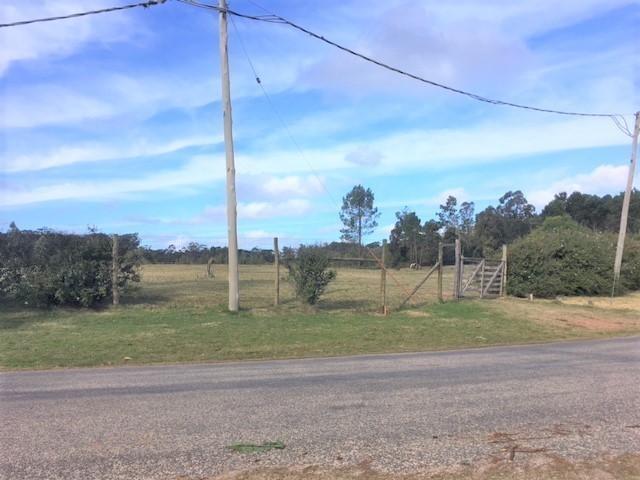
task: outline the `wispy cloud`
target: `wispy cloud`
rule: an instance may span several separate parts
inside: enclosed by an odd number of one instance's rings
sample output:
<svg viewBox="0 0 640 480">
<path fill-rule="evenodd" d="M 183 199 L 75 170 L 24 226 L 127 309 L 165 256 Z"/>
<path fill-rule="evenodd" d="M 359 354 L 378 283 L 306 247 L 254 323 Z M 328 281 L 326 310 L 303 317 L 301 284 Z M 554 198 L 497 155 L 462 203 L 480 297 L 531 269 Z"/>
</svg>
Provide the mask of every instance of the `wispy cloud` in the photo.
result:
<svg viewBox="0 0 640 480">
<path fill-rule="evenodd" d="M 391 230 L 396 212 L 406 205 L 425 219 L 451 194 L 461 201 L 475 201 L 479 209 L 510 189 L 521 189 L 538 208 L 560 191 L 575 189 L 605 194 L 623 188 L 629 140 L 609 119 L 554 116 L 486 104 L 389 72 L 283 25 L 236 19 L 230 29 L 230 46 L 239 222 L 246 233 L 338 238 L 339 199 L 356 183 L 372 187 L 382 214 L 378 236 Z M 221 146 L 220 81 L 215 25 L 210 14 L 175 1 L 157 7 L 0 30 L 0 67 L 0 206 L 0 214 L 25 226 L 106 224 L 122 230 L 143 226 L 145 230 L 181 232 L 224 230 L 225 164 Z M 522 2 L 459 0 L 452 2 L 337 0 L 303 3 L 273 0 L 268 8 L 341 44 L 422 77 L 493 98 L 562 110 L 632 113 L 640 100 L 635 68 L 639 58 L 633 38 L 640 9 L 636 0 L 545 0 Z M 89 6 L 68 0 L 7 0 L 0 5 L 0 18 L 7 21 L 62 14 L 112 5 L 106 0 L 97 0 Z M 263 14 L 248 1 L 236 9 Z M 252 62 L 247 63 L 240 38 Z"/>
<path fill-rule="evenodd" d="M 238 205 L 238 218 L 242 220 L 247 220 L 252 219 L 256 220 L 287 216 L 291 216 L 295 217 L 304 215 L 308 213 L 312 210 L 312 203 L 306 199 L 292 199 L 281 202 L 257 202 L 245 204 L 240 202 Z"/>
<path fill-rule="evenodd" d="M 5 28 L 0 31 L 0 44 L 12 47 L 0 49 L 0 78 L 13 63 L 21 61 L 49 61 L 70 56 L 91 41 L 107 42 L 122 42 L 145 33 L 144 25 L 133 26 L 130 16 L 115 13 L 110 15 L 81 17 L 74 20 L 72 25 L 68 22 L 49 22 L 22 28 Z M 4 23 L 72 14 L 82 10 L 82 4 L 71 0 L 59 0 L 55 2 L 48 2 L 44 0 L 31 0 L 13 4 L 0 5 L 0 16 Z M 104 8 L 113 4 L 105 0 L 95 0 L 90 3 L 92 9 Z"/>
<path fill-rule="evenodd" d="M 132 142 L 122 143 L 114 140 L 111 144 L 101 143 L 83 143 L 73 146 L 60 146 L 49 152 L 18 155 L 7 155 L 0 156 L 0 171 L 7 173 L 12 173 L 41 170 L 49 168 L 66 166 L 75 164 L 97 162 L 108 160 L 117 160 L 153 156 L 174 152 L 186 148 L 209 145 L 222 142 L 223 138 L 219 136 L 192 136 L 166 140 L 158 138 L 152 140 L 139 137 Z"/>
<path fill-rule="evenodd" d="M 565 192 L 569 195 L 574 192 L 578 192 L 598 195 L 613 194 L 623 191 L 626 185 L 629 171 L 628 166 L 624 166 L 602 165 L 587 173 L 567 177 L 556 181 L 552 183 L 546 188 L 533 191 L 527 196 L 528 200 L 540 210 L 553 199 L 555 194 Z"/>
<path fill-rule="evenodd" d="M 160 111 L 176 108 L 191 108 L 209 103 L 219 98 L 213 86 L 213 79 L 209 76 L 186 79 L 172 73 L 160 75 L 152 72 L 140 72 L 135 75 L 127 75 L 93 71 L 79 73 L 75 76 L 65 79 L 65 85 L 40 82 L 30 85 L 17 85 L 12 87 L 10 96 L 6 97 L 2 105 L 3 114 L 0 118 L 0 128 L 30 128 L 51 125 L 71 125 L 89 121 L 116 117 L 128 114 L 143 120 Z"/>
<path fill-rule="evenodd" d="M 112 179 L 108 181 L 92 181 L 62 182 L 54 184 L 29 187 L 6 194 L 0 195 L 0 207 L 6 207 L 64 200 L 101 201 L 114 198 L 132 198 L 138 194 L 155 191 L 165 191 L 170 190 L 172 195 L 193 193 L 190 187 L 199 186 L 224 179 L 224 172 L 221 168 L 215 169 L 211 168 L 211 157 L 197 156 L 188 162 L 180 169 L 163 171 L 146 175 L 133 179 Z"/>
</svg>

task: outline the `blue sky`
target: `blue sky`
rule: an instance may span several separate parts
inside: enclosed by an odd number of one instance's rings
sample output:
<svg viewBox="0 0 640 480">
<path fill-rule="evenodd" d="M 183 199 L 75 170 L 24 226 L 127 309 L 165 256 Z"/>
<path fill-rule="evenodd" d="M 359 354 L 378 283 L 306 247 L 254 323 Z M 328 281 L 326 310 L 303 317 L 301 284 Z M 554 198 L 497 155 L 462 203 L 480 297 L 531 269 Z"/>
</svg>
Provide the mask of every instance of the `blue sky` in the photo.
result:
<svg viewBox="0 0 640 480">
<path fill-rule="evenodd" d="M 449 194 L 476 204 L 476 214 L 509 190 L 521 189 L 538 211 L 560 191 L 615 195 L 625 188 L 632 142 L 610 119 L 546 114 L 487 104 L 389 72 L 328 45 L 286 25 L 234 18 L 229 30 L 239 234 L 241 246 L 268 244 L 274 236 L 306 243 L 339 240 L 341 199 L 356 183 L 372 189 L 381 214 L 378 228 L 367 240 L 387 238 L 397 212 L 406 206 L 424 220 L 432 219 Z M 179 245 L 193 239 L 226 238 L 226 198 L 217 13 L 169 0 L 164 5 L 0 29 L 0 230 L 7 230 L 12 220 L 22 229 L 51 228 L 82 232 L 92 225 L 105 232 L 157 235 Z M 640 2 L 636 0 L 528 0 L 386 1 L 342 0 L 338 1 L 230 0 L 230 9 L 257 16 L 272 12 L 344 46 L 426 79 L 495 99 L 556 110 L 624 114 L 630 129 L 640 102 Z M 0 24 L 135 3 L 118 0 L 72 1 L 4 0 L 0 6 Z"/>
</svg>

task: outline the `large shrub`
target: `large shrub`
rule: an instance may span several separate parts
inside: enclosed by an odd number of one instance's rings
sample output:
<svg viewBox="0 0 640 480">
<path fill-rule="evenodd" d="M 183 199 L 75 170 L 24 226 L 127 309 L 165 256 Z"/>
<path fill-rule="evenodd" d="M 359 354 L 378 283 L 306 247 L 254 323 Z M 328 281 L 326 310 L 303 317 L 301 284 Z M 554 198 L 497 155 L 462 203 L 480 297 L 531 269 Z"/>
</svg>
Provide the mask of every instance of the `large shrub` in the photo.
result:
<svg viewBox="0 0 640 480">
<path fill-rule="evenodd" d="M 0 233 L 0 294 L 14 293 L 17 299 L 31 305 L 44 307 L 55 305 L 93 306 L 113 293 L 112 261 L 112 246 L 111 237 L 93 231 L 86 235 L 69 234 L 45 229 L 35 231 L 20 231 L 13 225 L 8 233 Z M 122 290 L 132 282 L 139 281 L 138 269 L 140 262 L 140 257 L 137 252 L 139 241 L 137 235 L 124 235 L 119 238 L 119 269 L 117 277 L 117 287 Z"/>
<path fill-rule="evenodd" d="M 569 219 L 552 217 L 530 235 L 515 242 L 510 249 L 509 256 L 508 289 L 509 294 L 523 297 L 532 294 L 538 297 L 548 298 L 560 295 L 601 295 L 610 294 L 613 282 L 613 269 L 615 254 L 615 236 L 600 234 L 584 227 Z M 618 293 L 628 289 L 638 289 L 640 285 L 640 247 L 635 240 L 629 239 L 626 244 Z"/>
<path fill-rule="evenodd" d="M 328 285 L 336 276 L 336 272 L 332 270 L 327 270 L 330 265 L 330 260 L 327 254 L 320 247 L 310 246 L 301 246 L 295 254 L 290 249 L 285 257 L 285 260 L 294 288 L 297 297 L 304 302 L 310 305 L 315 305 Z"/>
</svg>

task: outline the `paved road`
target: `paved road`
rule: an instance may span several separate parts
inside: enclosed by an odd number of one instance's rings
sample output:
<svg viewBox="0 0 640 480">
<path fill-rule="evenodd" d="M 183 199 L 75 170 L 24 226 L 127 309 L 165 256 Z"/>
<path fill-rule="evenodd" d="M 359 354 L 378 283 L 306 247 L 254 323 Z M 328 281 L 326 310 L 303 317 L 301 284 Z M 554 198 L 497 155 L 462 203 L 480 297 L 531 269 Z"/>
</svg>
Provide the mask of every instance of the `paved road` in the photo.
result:
<svg viewBox="0 0 640 480">
<path fill-rule="evenodd" d="M 501 462 L 514 453 L 517 459 L 547 453 L 571 459 L 588 458 L 605 453 L 640 452 L 640 337 L 615 340 L 432 353 L 213 365 L 167 366 L 0 373 L 0 479 L 171 479 L 183 476 L 198 478 L 255 466 L 296 465 L 348 466 L 364 462 L 388 471 L 411 471 L 492 460 Z M 259 443 L 281 439 L 288 447 L 264 454 L 240 454 L 224 447 L 237 442 Z"/>
</svg>

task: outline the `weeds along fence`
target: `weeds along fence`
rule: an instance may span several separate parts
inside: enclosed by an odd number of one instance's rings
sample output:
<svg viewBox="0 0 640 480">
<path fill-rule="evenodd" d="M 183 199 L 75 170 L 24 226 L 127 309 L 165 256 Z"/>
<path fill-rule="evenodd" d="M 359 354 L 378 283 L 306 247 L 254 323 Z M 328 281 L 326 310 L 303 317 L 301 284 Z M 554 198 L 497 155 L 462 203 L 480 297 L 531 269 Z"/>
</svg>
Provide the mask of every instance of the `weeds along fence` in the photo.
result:
<svg viewBox="0 0 640 480">
<path fill-rule="evenodd" d="M 140 242 L 143 261 L 138 291 L 123 295 L 120 301 L 126 304 L 166 305 L 187 308 L 213 307 L 224 308 L 228 303 L 228 272 L 226 239 L 206 238 L 189 238 L 188 242 L 177 237 L 152 237 L 140 236 Z M 360 256 L 356 246 L 336 242 L 325 246 L 332 261 L 332 268 L 337 274 L 335 280 L 330 283 L 315 308 L 322 310 L 345 310 L 379 312 L 401 308 L 411 308 L 439 301 L 436 276 L 423 282 L 428 269 L 402 268 L 398 269 L 382 268 L 383 254 L 382 246 Z M 313 245 L 319 242 L 285 239 L 261 238 L 239 240 L 239 281 L 240 305 L 241 309 L 296 308 L 302 304 L 296 299 L 285 261 L 295 255 L 296 245 Z M 454 267 L 445 267 L 443 277 L 443 298 L 454 298 Z M 421 287 L 411 295 L 416 286 L 422 283 Z"/>
</svg>

